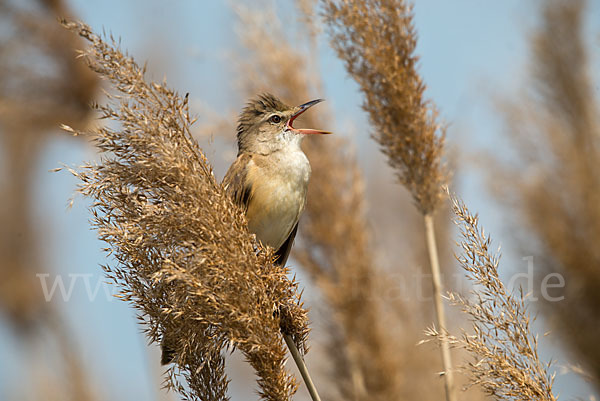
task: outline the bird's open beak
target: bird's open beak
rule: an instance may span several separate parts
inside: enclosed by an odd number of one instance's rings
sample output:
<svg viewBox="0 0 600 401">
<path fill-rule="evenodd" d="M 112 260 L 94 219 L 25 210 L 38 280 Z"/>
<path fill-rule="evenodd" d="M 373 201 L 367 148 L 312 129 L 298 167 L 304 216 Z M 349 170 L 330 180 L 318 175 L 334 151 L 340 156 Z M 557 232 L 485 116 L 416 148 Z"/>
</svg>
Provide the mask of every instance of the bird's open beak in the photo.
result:
<svg viewBox="0 0 600 401">
<path fill-rule="evenodd" d="M 298 109 L 291 117 L 287 123 L 286 128 L 298 134 L 331 134 L 331 132 L 313 129 L 304 129 L 306 128 L 298 129 L 293 127 L 292 124 L 295 119 L 311 107 L 325 100 L 323 99 L 318 99 L 305 103 L 297 107 Z"/>
</svg>

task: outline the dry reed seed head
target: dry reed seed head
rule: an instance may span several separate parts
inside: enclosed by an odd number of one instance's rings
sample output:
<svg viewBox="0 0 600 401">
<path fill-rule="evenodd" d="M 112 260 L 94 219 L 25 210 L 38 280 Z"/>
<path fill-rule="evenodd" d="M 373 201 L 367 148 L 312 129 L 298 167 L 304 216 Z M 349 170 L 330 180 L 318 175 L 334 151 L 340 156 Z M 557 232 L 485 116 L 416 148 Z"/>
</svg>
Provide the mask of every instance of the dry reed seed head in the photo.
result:
<svg viewBox="0 0 600 401">
<path fill-rule="evenodd" d="M 364 96 L 363 108 L 368 113 L 373 129 L 373 136 L 379 144 L 383 153 L 388 156 L 388 162 L 395 171 L 400 181 L 412 196 L 417 208 L 426 218 L 425 225 L 431 227 L 429 221 L 441 197 L 441 188 L 447 181 L 446 166 L 442 163 L 445 130 L 438 122 L 438 113 L 432 103 L 424 98 L 425 86 L 417 71 L 418 58 L 415 54 L 416 34 L 413 24 L 412 8 L 402 0 L 363 1 L 353 0 L 340 1 L 332 0 L 323 0 L 325 18 L 331 38 L 332 45 L 346 65 L 346 69 L 358 84 Z M 444 310 L 439 291 L 439 270 L 437 262 L 437 251 L 430 248 L 436 317 L 441 326 L 445 326 Z M 442 341 L 441 346 L 444 368 L 447 373 L 444 378 L 447 399 L 452 400 L 453 379 L 448 345 Z M 430 239 L 428 234 L 428 244 L 434 244 Z"/>
<path fill-rule="evenodd" d="M 555 400 L 552 390 L 554 376 L 548 372 L 550 365 L 542 362 L 539 358 L 537 350 L 537 336 L 532 333 L 530 317 L 522 290 L 517 293 L 507 290 L 498 275 L 499 255 L 492 253 L 490 237 L 479 227 L 477 215 L 473 215 L 462 201 L 452 195 L 451 200 L 462 238 L 459 244 L 462 250 L 457 259 L 469 278 L 477 285 L 468 298 L 455 293 L 450 293 L 449 298 L 452 303 L 459 306 L 471 319 L 473 334 L 468 334 L 465 330 L 459 338 L 433 328 L 428 330 L 426 334 L 439 340 L 447 339 L 453 346 L 463 348 L 471 355 L 472 361 L 462 366 L 461 370 L 470 377 L 470 385 L 480 385 L 488 395 L 504 400 L 524 399 L 547 400 Z"/>
<path fill-rule="evenodd" d="M 331 43 L 340 58 L 345 62 L 347 71 L 358 83 L 365 98 L 362 106 L 368 114 L 374 130 L 374 138 L 378 141 L 390 164 L 395 169 L 401 183 L 409 190 L 419 210 L 424 214 L 432 213 L 441 197 L 441 188 L 447 181 L 446 168 L 442 161 L 444 147 L 445 129 L 438 121 L 438 113 L 433 103 L 424 98 L 425 85 L 417 71 L 418 58 L 415 54 L 417 36 L 413 24 L 412 7 L 402 0 L 363 1 L 359 0 L 323 0 L 324 16 L 332 39 Z"/>
<path fill-rule="evenodd" d="M 279 330 L 280 322 L 276 312 L 285 309 L 288 330 L 300 341 L 304 341 L 308 330 L 306 312 L 299 303 L 297 284 L 286 277 L 287 270 L 274 266 L 272 252 L 261 248 L 247 230 L 243 211 L 236 207 L 215 179 L 208 161 L 191 136 L 187 97 L 183 98 L 163 85 L 144 81 L 144 70 L 112 44 L 95 35 L 85 24 L 62 22 L 66 27 L 88 40 L 93 45 L 82 54 L 92 69 L 109 80 L 120 94 L 109 96 L 109 104 L 97 107 L 102 117 L 120 122 L 120 129 L 102 128 L 90 133 L 103 157 L 98 164 L 89 164 L 74 174 L 81 180 L 79 191 L 94 199 L 92 210 L 100 238 L 108 243 L 110 253 L 117 264 L 105 268 L 108 277 L 121 287 L 120 297 L 139 310 L 149 338 L 154 342 L 166 341 L 174 345 L 177 365 L 170 368 L 170 386 L 189 399 L 226 399 L 227 378 L 222 368 L 221 350 L 229 345 L 240 349 L 257 374 L 261 397 L 266 400 L 289 400 L 296 388 L 295 380 L 284 370 L 285 350 Z M 186 387 L 180 379 L 188 381 Z"/>
</svg>

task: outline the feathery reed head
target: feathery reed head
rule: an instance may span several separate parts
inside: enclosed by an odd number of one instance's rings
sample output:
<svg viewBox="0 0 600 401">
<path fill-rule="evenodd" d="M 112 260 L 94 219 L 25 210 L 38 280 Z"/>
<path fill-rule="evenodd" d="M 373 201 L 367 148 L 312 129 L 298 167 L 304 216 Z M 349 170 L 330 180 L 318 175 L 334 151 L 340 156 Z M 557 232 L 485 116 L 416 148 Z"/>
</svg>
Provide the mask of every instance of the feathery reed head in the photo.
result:
<svg viewBox="0 0 600 401">
<path fill-rule="evenodd" d="M 477 287 L 471 293 L 471 297 L 465 297 L 456 293 L 449 293 L 450 301 L 461 308 L 471 319 L 474 334 L 468 334 L 465 330 L 460 337 L 449 335 L 445 330 L 428 329 L 427 334 L 441 341 L 446 340 L 456 347 L 463 348 L 472 356 L 473 360 L 462 367 L 462 371 L 471 379 L 470 385 L 480 385 L 487 394 L 501 400 L 512 400 L 516 399 L 556 401 L 552 389 L 554 376 L 548 373 L 549 364 L 543 364 L 538 355 L 538 340 L 531 330 L 531 321 L 523 292 L 514 293 L 505 287 L 498 274 L 499 255 L 491 252 L 491 239 L 479 226 L 477 215 L 473 215 L 461 200 L 451 195 L 453 211 L 463 239 L 458 243 L 463 252 L 456 257 L 461 266 Z"/>
<path fill-rule="evenodd" d="M 272 251 L 263 249 L 248 232 L 243 211 L 236 207 L 221 185 L 216 182 L 210 164 L 191 136 L 187 96 L 182 98 L 163 84 L 147 82 L 144 77 L 144 70 L 117 48 L 96 35 L 85 24 L 64 22 L 64 26 L 90 42 L 91 47 L 82 53 L 90 68 L 110 81 L 119 94 L 109 96 L 109 104 L 97 107 L 102 117 L 118 122 L 119 128 L 100 127 L 90 135 L 103 157 L 98 164 L 89 164 L 74 173 L 81 181 L 79 191 L 94 199 L 92 210 L 100 238 L 108 244 L 107 250 L 116 263 L 104 267 L 107 276 L 121 288 L 120 297 L 138 309 L 148 337 L 154 342 L 165 342 L 173 348 L 176 365 L 170 368 L 171 381 L 166 385 L 177 390 L 188 399 L 226 400 L 227 379 L 224 372 L 222 350 L 228 346 L 240 349 L 259 377 L 258 383 L 262 400 L 289 400 L 296 388 L 295 380 L 284 369 L 285 351 L 280 332 L 280 319 L 285 317 L 285 325 L 302 348 L 308 330 L 306 312 L 299 303 L 296 283 L 286 277 L 287 270 L 274 265 Z M 180 383 L 181 376 L 187 380 L 187 387 Z"/>
<path fill-rule="evenodd" d="M 438 113 L 433 104 L 424 98 L 425 85 L 417 70 L 418 58 L 415 54 L 417 36 L 413 24 L 412 8 L 403 0 L 364 1 L 360 0 L 324 0 L 324 15 L 332 38 L 331 42 L 339 57 L 345 62 L 347 71 L 358 84 L 365 97 L 363 108 L 367 111 L 374 130 L 373 136 L 378 141 L 390 164 L 395 170 L 400 181 L 412 195 L 419 210 L 424 214 L 432 213 L 440 198 L 442 185 L 446 183 L 447 175 L 442 159 L 445 134 L 444 128 L 438 121 Z"/>
</svg>

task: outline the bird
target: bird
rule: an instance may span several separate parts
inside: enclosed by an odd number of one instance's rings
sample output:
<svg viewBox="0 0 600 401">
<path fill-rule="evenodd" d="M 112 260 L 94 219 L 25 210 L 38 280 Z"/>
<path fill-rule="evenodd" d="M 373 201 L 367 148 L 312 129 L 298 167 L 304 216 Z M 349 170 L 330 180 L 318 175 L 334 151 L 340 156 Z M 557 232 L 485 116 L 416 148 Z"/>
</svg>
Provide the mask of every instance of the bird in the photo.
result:
<svg viewBox="0 0 600 401">
<path fill-rule="evenodd" d="M 293 127 L 294 120 L 313 106 L 324 100 L 316 99 L 295 107 L 290 107 L 270 93 L 265 93 L 250 101 L 239 115 L 237 130 L 238 153 L 237 158 L 226 173 L 222 183 L 225 190 L 237 205 L 245 211 L 249 229 L 264 246 L 269 246 L 275 250 L 275 264 L 285 265 L 297 231 L 299 218 L 304 209 L 311 170 L 310 163 L 300 146 L 305 136 L 313 134 L 327 134 L 331 132 L 314 129 L 300 129 Z"/>
<path fill-rule="evenodd" d="M 239 116 L 237 128 L 237 140 L 238 150 L 237 157 L 223 178 L 222 185 L 227 194 L 245 213 L 249 231 L 254 234 L 260 243 L 275 250 L 274 264 L 284 266 L 289 256 L 298 227 L 298 223 L 306 203 L 306 198 L 311 169 L 309 161 L 301 148 L 301 144 L 306 135 L 319 134 L 330 134 L 330 132 L 316 129 L 294 128 L 293 121 L 313 106 L 324 100 L 316 99 L 297 106 L 288 106 L 275 96 L 269 93 L 264 93 L 249 101 Z M 165 365 L 171 362 L 174 356 L 174 350 L 163 342 L 161 363 Z"/>
</svg>

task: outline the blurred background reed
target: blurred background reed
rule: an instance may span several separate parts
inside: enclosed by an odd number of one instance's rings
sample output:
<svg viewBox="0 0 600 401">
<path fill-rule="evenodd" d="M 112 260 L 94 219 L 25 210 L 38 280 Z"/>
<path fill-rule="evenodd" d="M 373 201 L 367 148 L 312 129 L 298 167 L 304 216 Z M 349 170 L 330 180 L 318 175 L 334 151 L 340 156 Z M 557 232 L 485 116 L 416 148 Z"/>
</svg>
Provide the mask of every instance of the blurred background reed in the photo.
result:
<svg viewBox="0 0 600 401">
<path fill-rule="evenodd" d="M 1 172 L 0 353 L 0 399 L 52 399 L 178 399 L 160 390 L 162 370 L 156 346 L 148 347 L 132 309 L 110 296 L 117 291 L 103 283 L 101 244 L 88 226 L 87 199 L 76 198 L 72 208 L 66 210 L 77 182 L 67 174 L 47 172 L 63 163 L 74 166 L 96 157 L 90 144 L 58 131 L 61 122 L 80 129 L 100 124 L 86 105 L 104 100 L 100 87 L 111 90 L 73 56 L 85 44 L 57 24 L 57 15 L 78 19 L 122 39 L 122 46 L 141 63 L 148 59 L 148 76 L 190 95 L 190 111 L 199 117 L 193 131 L 220 179 L 235 156 L 234 119 L 248 97 L 268 89 L 292 105 L 323 96 L 328 102 L 304 117 L 301 125 L 330 129 L 337 134 L 318 142 L 304 141 L 313 169 L 308 203 L 290 263 L 304 290 L 312 329 L 307 360 L 324 399 L 443 399 L 442 359 L 435 344 L 416 345 L 435 320 L 423 223 L 410 193 L 396 184 L 396 176 L 370 135 L 375 133 L 362 109 L 363 96 L 333 51 L 319 1 L 202 2 L 106 1 L 95 4 L 81 0 L 0 0 L 0 158 Z M 506 2 L 488 5 L 467 1 L 455 2 L 417 1 L 414 10 L 419 72 L 443 122 L 447 123 L 445 159 L 453 173 L 451 185 L 503 248 L 500 278 L 531 291 L 529 311 L 541 314 L 531 327 L 539 335 L 541 360 L 556 359 L 554 393 L 565 399 L 597 399 L 599 393 L 598 306 L 596 283 L 600 282 L 598 203 L 600 188 L 597 171 L 600 128 L 598 106 L 600 3 L 593 1 Z M 456 236 L 447 202 L 442 202 L 435 216 L 444 288 L 467 294 L 471 287 L 452 255 Z M 256 399 L 253 373 L 236 353 L 227 359 L 231 400 Z M 540 285 L 548 273 L 561 273 L 567 285 L 549 292 L 561 302 L 545 302 Z M 450 307 L 448 330 L 471 329 L 467 318 Z M 459 389 L 468 379 L 458 374 L 456 399 L 485 399 L 476 387 L 464 393 Z M 58 274 L 64 280 L 65 302 L 58 286 L 51 302 L 45 302 L 42 281 L 50 292 Z M 452 352 L 456 366 L 469 357 L 459 350 Z M 296 399 L 309 399 L 302 385 Z"/>
</svg>

